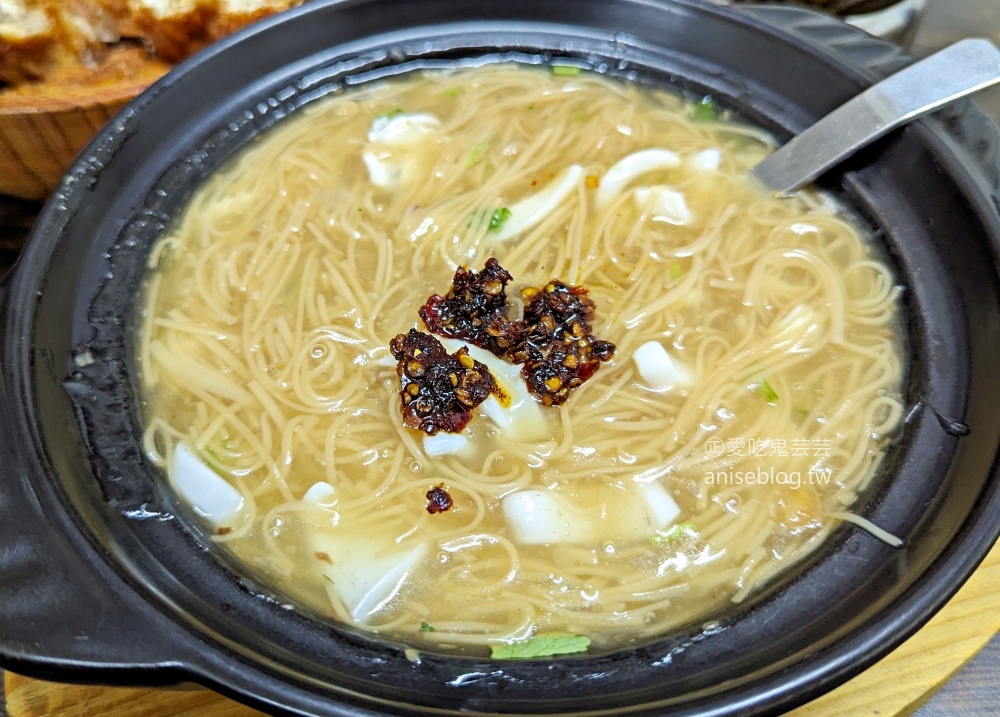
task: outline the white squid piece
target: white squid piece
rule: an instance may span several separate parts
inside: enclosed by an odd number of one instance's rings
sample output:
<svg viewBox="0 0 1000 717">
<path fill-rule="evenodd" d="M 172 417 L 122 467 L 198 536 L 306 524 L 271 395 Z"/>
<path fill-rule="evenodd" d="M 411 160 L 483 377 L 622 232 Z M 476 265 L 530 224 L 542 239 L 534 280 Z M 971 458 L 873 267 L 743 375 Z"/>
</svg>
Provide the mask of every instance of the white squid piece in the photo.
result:
<svg viewBox="0 0 1000 717">
<path fill-rule="evenodd" d="M 673 169 L 681 166 L 681 157 L 674 152 L 663 149 L 647 149 L 629 155 L 620 160 L 607 171 L 600 181 L 600 185 L 596 193 L 595 197 L 598 208 L 602 209 L 609 205 L 625 188 L 629 184 L 640 176 L 649 172 L 659 170 Z"/>
<path fill-rule="evenodd" d="M 366 150 L 362 155 L 362 159 L 368 171 L 370 180 L 374 185 L 384 188 L 394 188 L 400 184 L 405 170 L 405 165 L 390 154 L 385 153 L 379 154 Z"/>
<path fill-rule="evenodd" d="M 504 241 L 528 230 L 535 226 L 556 209 L 573 191 L 577 190 L 584 175 L 584 169 L 579 165 L 572 165 L 541 191 L 509 207 L 510 216 L 499 228 L 495 235 L 496 240 Z"/>
<path fill-rule="evenodd" d="M 556 544 L 591 545 L 605 541 L 627 541 L 642 540 L 672 525 L 681 512 L 675 501 L 658 482 L 635 482 L 631 488 L 597 505 L 578 506 L 556 491 L 535 488 L 518 491 L 507 495 L 501 501 L 504 516 L 514 542 L 527 545 Z"/>
<path fill-rule="evenodd" d="M 591 542 L 594 536 L 594 531 L 591 522 L 583 512 L 552 492 L 544 489 L 527 489 L 510 494 L 503 498 L 502 507 L 506 522 L 511 531 L 513 540 L 521 544 L 530 545 L 561 543 L 581 544 Z"/>
<path fill-rule="evenodd" d="M 411 548 L 393 550 L 391 542 L 372 540 L 361 538 L 344 538 L 327 534 L 314 536 L 313 543 L 317 564 L 325 579 L 327 590 L 333 599 L 339 599 L 355 622 L 363 622 L 391 601 L 400 591 L 412 571 L 418 568 L 428 555 L 428 546 L 424 543 Z"/>
<path fill-rule="evenodd" d="M 654 186 L 635 189 L 633 197 L 639 210 L 650 215 L 653 221 L 663 222 L 681 226 L 691 223 L 693 215 L 687 205 L 685 195 L 681 192 L 665 186 Z"/>
<path fill-rule="evenodd" d="M 666 490 L 657 482 L 639 483 L 639 491 L 643 499 L 651 528 L 655 531 L 663 530 L 672 525 L 681 512 L 680 508 Z"/>
<path fill-rule="evenodd" d="M 658 341 L 650 341 L 643 344 L 633 352 L 633 359 L 639 374 L 649 387 L 654 391 L 661 392 L 677 387 L 686 387 L 691 385 L 692 381 L 690 374 L 686 368 L 672 358 L 663 346 Z"/>
<path fill-rule="evenodd" d="M 393 115 L 383 115 L 374 120 L 368 132 L 368 140 L 374 146 L 362 152 L 362 159 L 369 174 L 370 181 L 376 186 L 384 188 L 393 188 L 399 185 L 412 161 L 405 157 L 406 146 L 411 145 L 439 129 L 442 123 L 433 115 L 421 113 L 408 114 L 401 113 Z"/>
<path fill-rule="evenodd" d="M 423 136 L 437 131 L 442 123 L 434 115 L 423 113 L 398 113 L 378 117 L 374 120 L 368 133 L 368 139 L 370 143 L 391 144 L 407 144 L 420 140 Z"/>
<path fill-rule="evenodd" d="M 425 435 L 423 439 L 423 446 L 425 454 L 430 457 L 439 457 L 447 455 L 460 454 L 464 453 L 471 445 L 469 440 L 463 433 L 449 433 L 441 431 L 434 435 Z"/>
<path fill-rule="evenodd" d="M 184 443 L 178 443 L 174 449 L 168 470 L 168 480 L 178 497 L 195 513 L 216 529 L 223 527 L 233 527 L 242 514 L 245 502 L 241 493 L 217 473 L 209 467 Z"/>
<path fill-rule="evenodd" d="M 323 507 L 330 507 L 336 504 L 336 488 L 329 483 L 320 481 L 314 484 L 309 488 L 303 496 L 302 500 Z"/>
<path fill-rule="evenodd" d="M 458 340 L 438 337 L 449 353 L 454 353 L 463 347 L 467 347 L 472 358 L 486 365 L 501 389 L 510 399 L 509 405 L 505 406 L 492 394 L 478 408 L 506 435 L 518 440 L 542 441 L 550 435 L 550 429 L 542 405 L 531 395 L 521 374 L 521 367 L 507 363 L 485 350 Z"/>
<path fill-rule="evenodd" d="M 695 153 L 688 158 L 688 166 L 697 171 L 705 172 L 717 170 L 721 166 L 722 158 L 722 152 L 718 149 L 712 148 Z"/>
</svg>

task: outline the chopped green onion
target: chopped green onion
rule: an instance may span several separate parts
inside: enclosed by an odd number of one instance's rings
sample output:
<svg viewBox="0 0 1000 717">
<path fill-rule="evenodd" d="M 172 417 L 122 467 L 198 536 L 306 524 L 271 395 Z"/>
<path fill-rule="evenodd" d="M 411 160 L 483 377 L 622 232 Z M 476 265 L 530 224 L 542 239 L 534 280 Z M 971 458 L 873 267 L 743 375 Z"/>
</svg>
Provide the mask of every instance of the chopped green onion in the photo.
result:
<svg viewBox="0 0 1000 717">
<path fill-rule="evenodd" d="M 717 120 L 717 109 L 715 104 L 710 96 L 706 96 L 692 106 L 692 116 L 695 122 L 711 122 Z"/>
<path fill-rule="evenodd" d="M 467 168 L 473 167 L 480 159 L 489 146 L 488 142 L 478 142 L 474 147 L 467 162 Z"/>
<path fill-rule="evenodd" d="M 582 68 L 577 66 L 563 65 L 553 65 L 551 68 L 552 74 L 556 76 L 579 76 L 582 72 Z"/>
<path fill-rule="evenodd" d="M 757 389 L 770 406 L 776 404 L 779 399 L 778 395 L 767 381 L 762 379 L 755 385 Z"/>
<path fill-rule="evenodd" d="M 656 544 L 667 544 L 672 543 L 682 538 L 696 538 L 698 534 L 692 521 L 686 521 L 686 522 L 675 525 L 666 531 L 656 531 L 656 534 L 650 539 Z"/>
<path fill-rule="evenodd" d="M 383 119 L 389 120 L 394 118 L 400 115 L 404 114 L 404 110 L 397 108 L 382 114 L 376 117 L 376 120 Z"/>
<path fill-rule="evenodd" d="M 458 87 L 454 87 L 448 89 L 443 92 L 446 97 L 453 98 L 457 97 L 462 94 L 462 88 Z"/>
<path fill-rule="evenodd" d="M 670 278 L 673 280 L 679 278 L 682 272 L 682 265 L 678 262 L 674 262 L 671 267 L 670 272 Z"/>
<path fill-rule="evenodd" d="M 580 635 L 541 635 L 525 640 L 511 643 L 495 644 L 491 646 L 491 658 L 496 659 L 525 659 L 586 652 L 591 640 L 587 637 Z"/>
<path fill-rule="evenodd" d="M 505 222 L 510 218 L 511 214 L 510 210 L 505 207 L 495 210 L 492 214 L 490 218 L 488 230 L 492 232 L 498 232 L 503 224 Z"/>
<path fill-rule="evenodd" d="M 436 628 L 431 625 L 427 622 L 423 621 L 420 626 L 420 631 L 425 632 L 437 632 Z"/>
</svg>

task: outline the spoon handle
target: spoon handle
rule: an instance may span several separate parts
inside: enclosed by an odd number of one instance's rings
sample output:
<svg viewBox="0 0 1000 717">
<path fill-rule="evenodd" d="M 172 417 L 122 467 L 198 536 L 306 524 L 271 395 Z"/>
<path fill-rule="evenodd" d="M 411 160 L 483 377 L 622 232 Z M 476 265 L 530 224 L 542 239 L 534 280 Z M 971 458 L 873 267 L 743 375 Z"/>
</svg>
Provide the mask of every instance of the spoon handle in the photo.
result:
<svg viewBox="0 0 1000 717">
<path fill-rule="evenodd" d="M 897 127 L 963 97 L 1000 82 L 1000 51 L 987 39 L 969 38 L 958 42 L 880 81 L 815 123 L 754 167 L 752 171 L 766 187 L 782 194 L 791 192 L 814 179 L 863 147 Z"/>
</svg>

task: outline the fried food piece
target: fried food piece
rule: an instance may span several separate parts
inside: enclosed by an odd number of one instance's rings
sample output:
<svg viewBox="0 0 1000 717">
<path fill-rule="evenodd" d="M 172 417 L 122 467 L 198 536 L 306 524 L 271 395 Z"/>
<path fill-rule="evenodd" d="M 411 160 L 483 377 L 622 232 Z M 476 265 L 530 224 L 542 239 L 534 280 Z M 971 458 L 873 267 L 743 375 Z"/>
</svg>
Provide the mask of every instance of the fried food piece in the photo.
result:
<svg viewBox="0 0 1000 717">
<path fill-rule="evenodd" d="M 52 83 L 53 93 L 59 90 L 58 80 L 67 76 L 82 78 L 86 73 L 66 73 L 70 67 L 100 71 L 105 61 L 124 40 L 145 45 L 150 62 L 177 63 L 208 45 L 257 20 L 301 4 L 302 0 L 0 0 L 0 82 L 16 87 L 30 83 Z"/>
</svg>

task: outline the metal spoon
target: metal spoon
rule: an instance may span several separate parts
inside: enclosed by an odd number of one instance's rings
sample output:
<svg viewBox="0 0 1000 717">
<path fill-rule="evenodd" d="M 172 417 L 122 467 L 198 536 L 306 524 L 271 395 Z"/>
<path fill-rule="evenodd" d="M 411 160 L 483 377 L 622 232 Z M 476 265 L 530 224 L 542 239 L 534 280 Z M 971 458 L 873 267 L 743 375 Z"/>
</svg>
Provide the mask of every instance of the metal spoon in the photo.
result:
<svg viewBox="0 0 1000 717">
<path fill-rule="evenodd" d="M 896 128 L 968 95 L 1000 82 L 1000 50 L 987 39 L 969 38 L 958 42 L 882 80 L 821 119 L 751 169 L 764 185 L 778 193 L 787 194 L 801 187 L 865 146 Z"/>
</svg>

